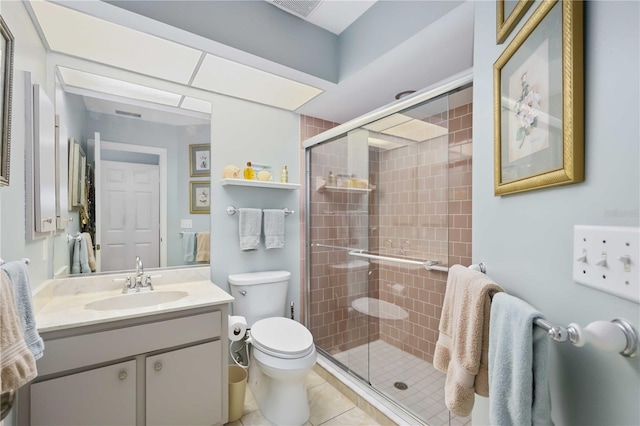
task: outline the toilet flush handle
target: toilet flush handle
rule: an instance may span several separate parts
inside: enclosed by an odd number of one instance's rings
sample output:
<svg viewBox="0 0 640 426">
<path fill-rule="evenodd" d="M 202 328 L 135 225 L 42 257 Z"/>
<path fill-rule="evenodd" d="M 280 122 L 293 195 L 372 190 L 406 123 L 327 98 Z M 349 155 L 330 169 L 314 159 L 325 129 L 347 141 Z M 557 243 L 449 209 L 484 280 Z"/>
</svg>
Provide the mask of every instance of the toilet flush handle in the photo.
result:
<svg viewBox="0 0 640 426">
<path fill-rule="evenodd" d="M 239 293 L 244 296 L 246 296 L 247 292 L 248 291 L 242 290 L 240 290 Z"/>
</svg>

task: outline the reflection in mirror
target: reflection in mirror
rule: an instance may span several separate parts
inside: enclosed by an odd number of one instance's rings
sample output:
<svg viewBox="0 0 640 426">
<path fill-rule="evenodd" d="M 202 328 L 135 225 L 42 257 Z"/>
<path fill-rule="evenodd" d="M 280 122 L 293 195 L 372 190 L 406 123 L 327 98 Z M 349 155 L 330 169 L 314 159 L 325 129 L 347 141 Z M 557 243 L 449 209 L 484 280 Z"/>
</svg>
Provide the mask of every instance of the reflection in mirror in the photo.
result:
<svg viewBox="0 0 640 426">
<path fill-rule="evenodd" d="M 209 182 L 210 176 L 190 177 L 190 145 L 211 145 L 210 106 L 207 102 L 62 67 L 56 69 L 56 113 L 69 138 L 69 165 L 68 182 L 60 183 L 68 186 L 70 220 L 65 230 L 56 237 L 54 247 L 54 277 L 77 273 L 108 272 L 134 269 L 136 256 L 140 256 L 146 268 L 209 264 L 208 253 L 210 214 L 190 214 L 189 189 L 192 182 Z M 113 87 L 133 89 L 138 96 L 122 92 L 116 97 Z M 178 106 L 187 105 L 188 98 L 200 111 L 187 110 Z M 158 102 L 149 102 L 149 93 L 160 96 Z"/>
</svg>

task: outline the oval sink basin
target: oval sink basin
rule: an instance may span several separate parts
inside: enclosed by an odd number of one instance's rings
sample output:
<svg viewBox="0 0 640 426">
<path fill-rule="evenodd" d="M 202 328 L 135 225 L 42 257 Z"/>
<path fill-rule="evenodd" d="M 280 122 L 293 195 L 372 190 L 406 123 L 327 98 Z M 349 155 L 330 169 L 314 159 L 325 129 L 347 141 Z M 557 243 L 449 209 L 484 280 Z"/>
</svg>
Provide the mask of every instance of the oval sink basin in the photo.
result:
<svg viewBox="0 0 640 426">
<path fill-rule="evenodd" d="M 125 294 L 92 302 L 85 305 L 85 309 L 102 311 L 141 308 L 176 301 L 189 295 L 184 291 L 149 291 L 151 292 Z"/>
</svg>

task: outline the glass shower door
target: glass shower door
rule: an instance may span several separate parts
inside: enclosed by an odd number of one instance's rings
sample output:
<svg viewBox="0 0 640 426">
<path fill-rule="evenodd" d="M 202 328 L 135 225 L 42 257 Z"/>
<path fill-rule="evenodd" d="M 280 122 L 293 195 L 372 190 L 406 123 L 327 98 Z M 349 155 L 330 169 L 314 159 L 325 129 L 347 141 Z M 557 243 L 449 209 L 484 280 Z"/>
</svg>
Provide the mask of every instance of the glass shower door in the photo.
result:
<svg viewBox="0 0 640 426">
<path fill-rule="evenodd" d="M 310 267 L 309 324 L 318 348 L 349 371 L 367 382 L 371 388 L 421 421 L 430 424 L 468 424 L 470 419 L 451 418 L 444 402 L 444 374 L 434 369 L 432 365 L 447 277 L 447 266 L 457 263 L 470 265 L 471 200 L 471 86 L 426 101 L 368 123 L 307 149 L 309 179 L 309 263 Z M 438 266 L 435 270 L 426 270 L 425 261 Z"/>
<path fill-rule="evenodd" d="M 354 304 L 371 296 L 369 262 L 350 254 L 369 251 L 369 196 L 370 192 L 368 147 L 367 132 L 357 129 L 338 138 L 312 148 L 308 153 L 308 170 L 310 174 L 309 205 L 310 268 L 309 293 L 309 325 L 318 349 L 332 356 L 348 370 L 368 382 L 369 366 L 367 345 L 371 339 L 371 328 L 368 317 L 354 309 Z"/>
</svg>

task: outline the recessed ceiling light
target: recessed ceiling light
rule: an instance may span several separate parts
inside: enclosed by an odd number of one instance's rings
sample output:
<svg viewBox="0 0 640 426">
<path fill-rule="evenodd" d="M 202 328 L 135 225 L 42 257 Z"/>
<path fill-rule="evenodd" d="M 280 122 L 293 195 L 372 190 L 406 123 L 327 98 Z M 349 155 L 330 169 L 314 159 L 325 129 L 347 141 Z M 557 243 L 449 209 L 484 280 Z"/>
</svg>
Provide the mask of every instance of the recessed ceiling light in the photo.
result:
<svg viewBox="0 0 640 426">
<path fill-rule="evenodd" d="M 64 85 L 92 91 L 112 95 L 177 107 L 181 97 L 181 95 L 145 86 L 127 82 L 95 74 L 64 67 L 58 66 Z"/>
<path fill-rule="evenodd" d="M 147 75 L 181 83 L 187 85 L 201 55 L 201 51 L 88 15 L 48 1 L 37 0 L 29 2 L 51 50 Z"/>
</svg>

